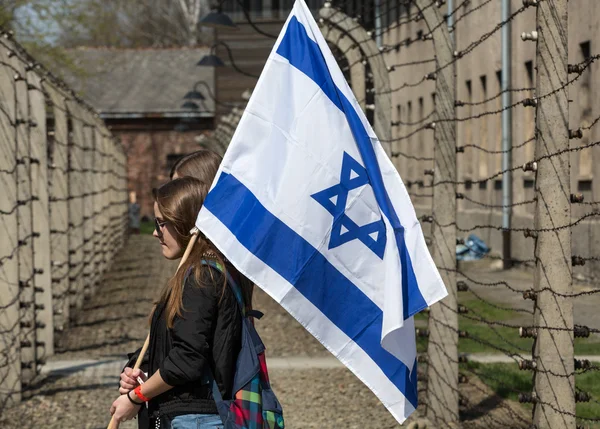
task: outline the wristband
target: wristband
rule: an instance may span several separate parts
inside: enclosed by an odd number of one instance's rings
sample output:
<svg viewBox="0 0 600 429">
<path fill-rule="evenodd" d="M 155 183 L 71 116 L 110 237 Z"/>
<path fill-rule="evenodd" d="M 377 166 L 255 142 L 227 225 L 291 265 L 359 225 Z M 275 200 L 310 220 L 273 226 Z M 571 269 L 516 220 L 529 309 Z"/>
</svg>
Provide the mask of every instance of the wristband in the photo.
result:
<svg viewBox="0 0 600 429">
<path fill-rule="evenodd" d="M 143 401 L 142 403 L 139 403 L 135 401 L 131 398 L 129 394 L 131 392 L 129 392 L 126 394 L 128 399 L 129 399 L 131 403 L 137 406 L 139 406 L 143 405 Z"/>
<path fill-rule="evenodd" d="M 137 386 L 134 390 L 134 392 L 138 398 L 144 402 L 149 402 L 150 400 L 151 399 L 147 397 L 142 394 L 141 390 L 141 386 Z"/>
</svg>

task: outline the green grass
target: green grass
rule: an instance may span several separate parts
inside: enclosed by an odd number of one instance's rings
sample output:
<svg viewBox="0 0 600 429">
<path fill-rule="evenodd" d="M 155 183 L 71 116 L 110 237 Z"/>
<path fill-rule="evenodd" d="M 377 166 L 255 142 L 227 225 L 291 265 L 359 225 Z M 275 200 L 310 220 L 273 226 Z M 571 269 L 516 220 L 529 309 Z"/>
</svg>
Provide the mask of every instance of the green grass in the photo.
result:
<svg viewBox="0 0 600 429">
<path fill-rule="evenodd" d="M 483 364 L 475 362 L 469 362 L 465 364 L 460 364 L 461 372 L 468 376 L 475 375 L 493 390 L 502 398 L 518 401 L 518 393 L 532 393 L 532 371 L 520 371 L 516 364 L 503 363 Z M 530 404 L 523 404 L 530 408 Z"/>
<path fill-rule="evenodd" d="M 506 364 L 502 363 L 490 364 L 485 364 L 470 362 L 466 364 L 461 364 L 461 372 L 468 376 L 474 374 L 493 390 L 501 397 L 509 400 L 518 401 L 518 393 L 529 393 L 533 391 L 532 374 L 530 371 L 520 371 L 515 364 Z M 594 398 L 600 398 L 600 373 L 595 371 L 589 371 L 575 376 L 576 388 L 588 393 Z M 576 415 L 580 418 L 600 419 L 600 404 L 591 401 L 586 403 L 576 403 Z M 596 428 L 600 428 L 600 423 L 580 420 L 584 427 Z M 532 404 L 520 404 L 526 409 L 531 410 Z"/>
<path fill-rule="evenodd" d="M 532 320 L 531 314 L 497 308 L 477 298 L 470 292 L 466 292 L 459 295 L 460 304 L 468 309 L 469 313 L 459 316 L 459 329 L 468 332 L 470 338 L 461 338 L 459 342 L 459 352 L 464 353 L 530 353 L 533 340 L 519 337 L 518 328 L 508 327 L 485 323 L 481 319 L 492 322 L 501 322 L 516 326 L 520 324 L 517 320 L 522 320 L 524 325 L 527 319 Z"/>
<path fill-rule="evenodd" d="M 155 226 L 153 221 L 142 221 L 140 225 L 140 233 L 143 234 L 150 234 L 150 235 L 154 232 Z"/>
<path fill-rule="evenodd" d="M 590 371 L 576 376 L 576 387 L 590 394 L 594 399 L 598 400 L 600 397 L 600 373 L 595 371 Z M 577 406 L 576 415 L 580 417 L 598 419 L 600 418 L 600 404 L 592 401 L 586 403 L 578 403 Z M 600 427 L 600 423 L 594 423 L 594 427 Z M 584 420 L 582 423 L 586 423 Z"/>
<path fill-rule="evenodd" d="M 511 354 L 517 353 L 526 358 L 531 358 L 533 339 L 519 337 L 518 326 L 529 326 L 533 324 L 533 314 L 497 307 L 508 307 L 508 304 L 494 303 L 495 305 L 482 301 L 471 292 L 460 292 L 459 303 L 469 309 L 469 313 L 459 315 L 459 329 L 469 333 L 469 338 L 459 338 L 459 353 Z M 502 398 L 518 401 L 518 393 L 530 393 L 533 389 L 531 371 L 520 371 L 516 363 L 503 363 L 485 364 L 471 362 L 460 365 L 460 371 L 469 377 L 476 376 L 480 379 Z M 575 375 L 576 387 L 589 394 L 594 398 L 600 399 L 600 371 L 589 371 Z M 575 355 L 600 355 L 600 343 L 597 335 L 589 338 L 579 338 L 575 340 Z M 600 403 L 590 402 L 576 404 L 576 415 L 580 418 L 600 419 Z M 425 351 L 427 346 L 427 338 L 417 337 L 417 348 L 419 352 Z M 600 423 L 579 420 L 578 424 L 591 428 L 600 429 Z M 514 328 L 492 324 L 485 322 L 499 322 L 515 326 Z M 416 320 L 425 320 L 428 314 L 420 314 L 415 317 Z M 519 404 L 531 412 L 532 404 Z"/>
<path fill-rule="evenodd" d="M 461 338 L 459 342 L 459 353 L 516 353 L 530 355 L 534 339 L 519 337 L 518 326 L 530 326 L 533 322 L 533 316 L 528 313 L 514 311 L 495 307 L 479 299 L 469 291 L 459 295 L 459 303 L 468 308 L 470 313 L 459 316 L 459 329 L 469 333 L 469 338 Z M 600 354 L 600 343 L 596 337 L 580 338 L 575 340 L 575 353 L 579 355 L 595 355 Z M 481 321 L 479 319 L 491 322 L 499 322 L 515 326 L 515 328 Z M 506 305 L 499 304 L 500 308 Z"/>
</svg>

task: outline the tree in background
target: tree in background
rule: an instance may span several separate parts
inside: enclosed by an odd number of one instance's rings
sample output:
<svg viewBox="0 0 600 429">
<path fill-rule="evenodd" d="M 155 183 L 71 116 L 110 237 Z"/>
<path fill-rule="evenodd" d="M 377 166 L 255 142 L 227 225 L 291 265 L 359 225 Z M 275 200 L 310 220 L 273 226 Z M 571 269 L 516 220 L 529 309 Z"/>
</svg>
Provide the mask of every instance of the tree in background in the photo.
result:
<svg viewBox="0 0 600 429">
<path fill-rule="evenodd" d="M 77 71 L 65 49 L 82 46 L 135 48 L 148 47 L 193 46 L 206 41 L 209 37 L 209 33 L 204 33 L 198 25 L 199 19 L 210 10 L 207 0 L 0 0 L 0 26 L 4 29 L 13 31 L 18 41 L 39 61 L 53 71 L 66 68 Z"/>
<path fill-rule="evenodd" d="M 68 0 L 0 0 L 0 26 L 2 30 L 13 32 L 17 40 L 29 53 L 41 63 L 53 70 L 68 68 L 74 71 L 79 71 L 65 51 L 57 42 L 64 28 L 68 28 L 71 22 L 76 22 L 82 18 L 76 15 L 76 10 Z"/>
<path fill-rule="evenodd" d="M 203 36 L 198 24 L 200 18 L 208 12 L 208 0 L 82 0 L 78 2 L 77 11 L 74 16 L 78 17 L 78 22 L 73 23 L 74 27 L 62 32 L 60 44 L 67 47 L 84 46 L 139 47 L 193 46 L 203 41 Z"/>
</svg>

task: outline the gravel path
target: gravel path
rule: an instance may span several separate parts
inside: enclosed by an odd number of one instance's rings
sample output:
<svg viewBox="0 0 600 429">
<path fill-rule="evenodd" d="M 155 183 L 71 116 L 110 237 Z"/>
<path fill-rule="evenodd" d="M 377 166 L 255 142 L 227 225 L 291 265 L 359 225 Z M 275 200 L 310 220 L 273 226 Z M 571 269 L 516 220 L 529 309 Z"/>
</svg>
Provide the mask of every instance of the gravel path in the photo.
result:
<svg viewBox="0 0 600 429">
<path fill-rule="evenodd" d="M 117 395 L 118 374 L 126 353 L 140 347 L 147 333 L 147 317 L 158 291 L 176 268 L 176 263 L 165 261 L 151 236 L 132 236 L 94 296 L 87 302 L 72 326 L 58 338 L 57 354 L 50 359 L 45 372 L 21 404 L 7 409 L 0 417 L 0 428 L 5 429 L 99 429 L 106 428 L 109 420 L 108 408 Z M 296 429 L 327 428 L 393 428 L 400 427 L 373 394 L 347 369 L 331 363 L 330 354 L 277 304 L 258 289 L 255 294 L 255 308 L 265 312 L 265 317 L 256 324 L 266 345 L 272 384 L 284 408 L 287 428 Z M 513 427 L 514 415 L 511 405 L 497 400 L 491 407 L 486 400 L 493 396 L 487 387 L 476 380 L 468 386 L 461 385 L 461 394 L 470 400 L 460 409 L 469 428 Z M 132 429 L 138 427 L 134 421 L 120 425 L 122 429 Z M 61 366 L 71 368 L 67 371 L 58 371 Z M 419 391 L 423 391 L 425 386 L 420 384 Z"/>
</svg>

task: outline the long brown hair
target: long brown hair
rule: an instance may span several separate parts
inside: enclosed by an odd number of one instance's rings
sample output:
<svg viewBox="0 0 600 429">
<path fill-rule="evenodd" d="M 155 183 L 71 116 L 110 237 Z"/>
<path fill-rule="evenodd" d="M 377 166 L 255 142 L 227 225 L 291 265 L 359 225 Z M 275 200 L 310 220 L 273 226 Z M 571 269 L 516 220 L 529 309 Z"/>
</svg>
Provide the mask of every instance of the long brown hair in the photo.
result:
<svg viewBox="0 0 600 429">
<path fill-rule="evenodd" d="M 198 179 L 206 184 L 211 185 L 218 171 L 220 165 L 222 161 L 222 157 L 218 154 L 210 150 L 202 149 L 189 154 L 179 159 L 173 166 L 170 172 L 170 179 L 176 174 L 180 177 L 192 177 Z M 244 276 L 239 276 L 239 283 L 241 287 L 246 305 L 249 309 L 251 306 L 254 284 Z"/>
<path fill-rule="evenodd" d="M 174 180 L 163 185 L 154 191 L 154 198 L 163 219 L 171 226 L 178 244 L 183 251 L 187 246 L 192 236 L 190 232 L 194 227 L 196 219 L 209 189 L 210 185 L 200 180 L 190 177 L 182 177 Z M 201 287 L 206 276 L 203 275 L 204 269 L 211 277 L 215 275 L 212 269 L 200 263 L 202 259 L 211 259 L 226 267 L 223 256 L 210 241 L 209 242 L 201 233 L 198 240 L 188 258 L 167 283 L 162 290 L 157 304 L 161 303 L 165 304 L 166 319 L 168 328 L 172 328 L 175 316 L 182 317 L 183 305 L 183 290 L 185 277 L 190 268 L 195 279 L 195 283 Z M 224 293 L 227 282 L 224 278 L 222 293 Z"/>
<path fill-rule="evenodd" d="M 211 184 L 217 172 L 223 157 L 212 151 L 203 149 L 187 155 L 179 159 L 173 166 L 170 172 L 170 178 L 172 179 L 175 173 L 180 177 L 188 176 L 197 178 L 209 184 Z"/>
</svg>

